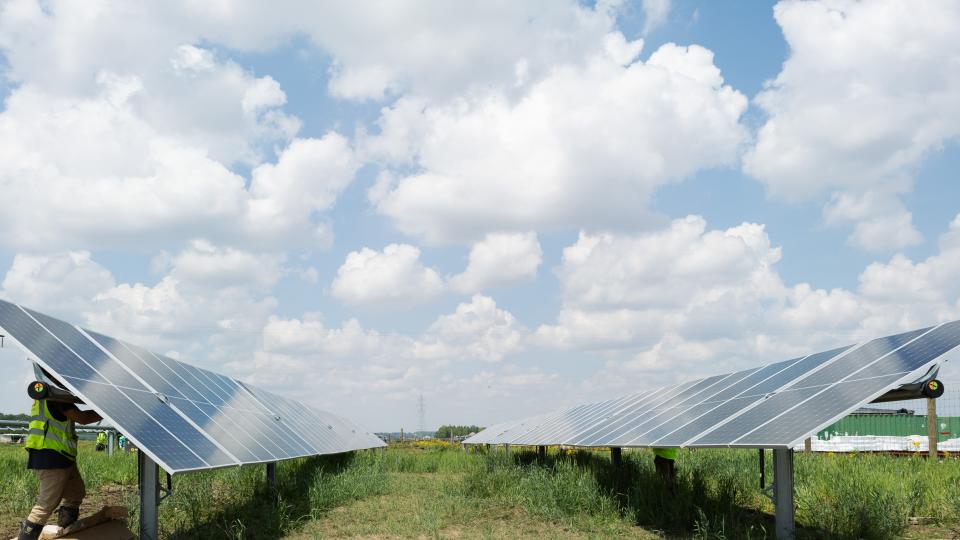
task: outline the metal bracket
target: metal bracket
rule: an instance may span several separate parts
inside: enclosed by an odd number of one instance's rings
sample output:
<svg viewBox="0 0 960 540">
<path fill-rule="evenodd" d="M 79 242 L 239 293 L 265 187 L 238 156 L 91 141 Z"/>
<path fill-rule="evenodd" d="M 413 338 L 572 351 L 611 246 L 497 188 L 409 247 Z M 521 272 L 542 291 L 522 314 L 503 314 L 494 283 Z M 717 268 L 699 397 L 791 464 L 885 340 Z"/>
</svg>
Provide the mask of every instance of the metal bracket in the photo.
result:
<svg viewBox="0 0 960 540">
<path fill-rule="evenodd" d="M 166 475 L 166 487 L 160 485 L 159 488 L 160 495 L 157 500 L 158 504 L 161 502 L 173 493 L 172 484 L 172 476 L 169 472 L 164 471 Z"/>
<path fill-rule="evenodd" d="M 770 485 L 766 485 L 765 476 L 765 449 L 761 448 L 759 451 L 760 487 L 761 495 L 766 497 L 774 504 L 776 504 L 776 479 Z"/>
<path fill-rule="evenodd" d="M 761 490 L 761 494 L 767 498 L 775 505 L 777 501 L 776 500 L 776 481 L 767 486 Z"/>
</svg>

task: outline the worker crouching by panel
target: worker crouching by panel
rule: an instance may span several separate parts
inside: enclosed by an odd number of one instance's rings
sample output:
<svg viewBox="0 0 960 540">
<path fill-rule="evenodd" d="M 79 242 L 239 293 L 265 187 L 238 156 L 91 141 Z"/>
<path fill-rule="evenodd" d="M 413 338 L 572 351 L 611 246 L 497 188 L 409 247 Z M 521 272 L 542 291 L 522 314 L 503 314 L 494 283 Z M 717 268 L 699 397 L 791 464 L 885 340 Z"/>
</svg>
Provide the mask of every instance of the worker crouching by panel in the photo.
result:
<svg viewBox="0 0 960 540">
<path fill-rule="evenodd" d="M 50 516 L 62 501 L 63 505 L 58 509 L 58 526 L 67 527 L 78 519 L 80 505 L 85 495 L 85 485 L 76 464 L 78 438 L 75 431 L 75 424 L 92 424 L 101 420 L 100 415 L 93 411 L 81 411 L 75 405 L 47 400 L 34 400 L 26 445 L 29 454 L 27 468 L 35 471 L 39 484 L 37 501 L 26 521 L 22 522 L 18 540 L 36 540 Z"/>
</svg>

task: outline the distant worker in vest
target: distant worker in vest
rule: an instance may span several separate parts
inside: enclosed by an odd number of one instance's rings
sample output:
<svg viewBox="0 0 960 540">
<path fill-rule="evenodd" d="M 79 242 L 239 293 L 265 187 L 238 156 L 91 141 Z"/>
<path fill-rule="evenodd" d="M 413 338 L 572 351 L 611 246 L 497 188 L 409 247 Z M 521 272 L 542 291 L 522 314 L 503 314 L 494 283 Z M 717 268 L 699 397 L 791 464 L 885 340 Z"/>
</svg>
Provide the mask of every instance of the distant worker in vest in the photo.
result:
<svg viewBox="0 0 960 540">
<path fill-rule="evenodd" d="M 118 439 L 118 446 L 121 451 L 124 451 L 126 448 L 126 439 L 125 435 L 121 434 L 119 434 Z"/>
<path fill-rule="evenodd" d="M 76 464 L 78 438 L 75 431 L 75 424 L 91 424 L 103 420 L 95 411 L 81 411 L 75 405 L 47 400 L 34 400 L 32 408 L 26 447 L 29 454 L 27 468 L 35 471 L 39 484 L 37 501 L 26 521 L 22 522 L 18 540 L 37 540 L 50 515 L 57 510 L 57 526 L 67 527 L 78 519 L 80 506 L 85 494 L 85 485 Z M 62 500 L 63 505 L 56 509 Z"/>
<path fill-rule="evenodd" d="M 106 448 L 107 440 L 107 436 L 105 431 L 101 431 L 97 434 L 96 443 L 96 448 L 95 446 L 96 451 L 104 451 Z"/>
<path fill-rule="evenodd" d="M 676 474 L 675 471 L 675 461 L 678 455 L 678 449 L 674 448 L 651 448 L 655 455 L 654 462 L 657 473 L 665 480 L 671 483 L 675 481 Z"/>
</svg>

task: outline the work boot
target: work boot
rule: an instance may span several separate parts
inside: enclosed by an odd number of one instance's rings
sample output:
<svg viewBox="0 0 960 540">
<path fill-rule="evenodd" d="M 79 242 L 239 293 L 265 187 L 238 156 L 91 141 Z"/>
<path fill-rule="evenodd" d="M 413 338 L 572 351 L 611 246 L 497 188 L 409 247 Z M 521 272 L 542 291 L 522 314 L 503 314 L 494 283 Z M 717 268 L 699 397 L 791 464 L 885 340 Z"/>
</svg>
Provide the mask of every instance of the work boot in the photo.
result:
<svg viewBox="0 0 960 540">
<path fill-rule="evenodd" d="M 65 528 L 76 522 L 79 516 L 79 508 L 61 506 L 57 511 L 58 516 L 57 525 L 62 528 Z"/>
<path fill-rule="evenodd" d="M 28 520 L 24 520 L 21 524 L 19 535 L 17 540 L 37 540 L 42 532 L 43 525 L 33 523 Z"/>
</svg>

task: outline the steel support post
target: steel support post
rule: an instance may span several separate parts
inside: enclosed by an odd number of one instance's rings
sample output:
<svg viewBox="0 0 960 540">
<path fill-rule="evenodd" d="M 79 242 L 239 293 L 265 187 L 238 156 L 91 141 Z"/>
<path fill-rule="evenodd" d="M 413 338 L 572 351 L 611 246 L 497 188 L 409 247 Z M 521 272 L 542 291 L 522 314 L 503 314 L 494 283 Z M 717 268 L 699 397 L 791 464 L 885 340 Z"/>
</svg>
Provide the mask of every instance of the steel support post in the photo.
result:
<svg viewBox="0 0 960 540">
<path fill-rule="evenodd" d="M 760 448 L 758 452 L 759 456 L 759 487 L 761 491 L 766 490 L 765 471 L 765 449 Z"/>
<path fill-rule="evenodd" d="M 615 467 L 620 467 L 622 464 L 622 449 L 619 447 L 610 447 L 611 457 L 611 464 Z"/>
<path fill-rule="evenodd" d="M 775 519 L 776 535 L 777 540 L 793 540 L 795 536 L 794 479 L 793 449 L 773 449 L 774 465 L 774 499 L 776 515 Z"/>
<path fill-rule="evenodd" d="M 504 451 L 506 455 L 510 455 L 510 445 L 508 444 L 504 444 L 503 447 L 504 447 Z"/>
<path fill-rule="evenodd" d="M 272 489 L 276 489 L 276 462 L 270 462 L 266 464 L 266 479 L 268 486 Z"/>
<path fill-rule="evenodd" d="M 158 467 L 154 461 L 142 451 L 138 451 L 140 507 L 139 527 L 141 540 L 158 540 L 158 516 L 159 494 Z"/>
<path fill-rule="evenodd" d="M 545 459 L 546 455 L 546 446 L 537 446 L 538 456 L 541 459 Z"/>
<path fill-rule="evenodd" d="M 111 430 L 108 432 L 108 436 L 107 455 L 112 457 L 115 443 L 115 431 Z"/>
</svg>

